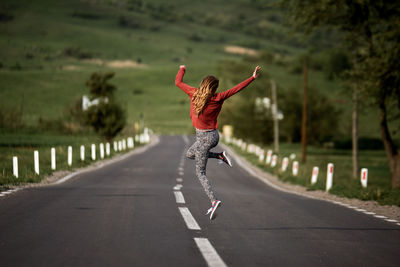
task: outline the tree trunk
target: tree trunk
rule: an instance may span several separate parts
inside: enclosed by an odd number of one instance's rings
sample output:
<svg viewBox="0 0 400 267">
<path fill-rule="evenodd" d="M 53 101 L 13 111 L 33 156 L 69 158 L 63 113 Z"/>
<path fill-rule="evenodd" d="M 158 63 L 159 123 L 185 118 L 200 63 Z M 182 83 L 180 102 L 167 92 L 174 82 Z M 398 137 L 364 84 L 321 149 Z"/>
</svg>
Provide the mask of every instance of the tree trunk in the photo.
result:
<svg viewBox="0 0 400 267">
<path fill-rule="evenodd" d="M 353 103 L 352 124 L 352 146 L 353 166 L 353 178 L 357 180 L 359 169 L 358 146 L 358 90 L 357 85 L 354 85 L 353 92 Z"/>
<path fill-rule="evenodd" d="M 274 126 L 274 151 L 277 153 L 279 153 L 279 132 L 278 113 L 278 107 L 276 89 L 276 84 L 274 80 L 271 80 L 271 84 L 272 102 L 273 102 L 272 107 L 273 118 Z"/>
<path fill-rule="evenodd" d="M 306 124 L 307 126 L 307 59 L 306 57 L 304 58 L 303 67 L 304 82 L 303 85 L 303 102 L 302 121 L 301 139 L 302 147 L 302 162 L 305 163 L 306 161 L 306 148 L 307 138 L 306 134 L 307 130 Z"/>
<path fill-rule="evenodd" d="M 380 101 L 379 105 L 380 113 L 380 123 L 381 133 L 386 153 L 389 160 L 389 164 L 391 175 L 391 182 L 392 188 L 400 188 L 400 156 L 392 139 L 390 133 L 387 122 L 387 114 L 385 102 L 386 98 L 386 95 L 382 95 Z"/>
</svg>

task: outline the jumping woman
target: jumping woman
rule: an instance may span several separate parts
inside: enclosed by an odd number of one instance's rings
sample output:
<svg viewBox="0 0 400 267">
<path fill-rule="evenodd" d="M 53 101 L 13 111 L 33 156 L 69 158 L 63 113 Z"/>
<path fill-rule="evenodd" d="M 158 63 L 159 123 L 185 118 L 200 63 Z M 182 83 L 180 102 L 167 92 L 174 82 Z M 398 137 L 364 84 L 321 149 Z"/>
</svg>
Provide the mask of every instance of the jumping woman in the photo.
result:
<svg viewBox="0 0 400 267">
<path fill-rule="evenodd" d="M 206 175 L 206 167 L 208 158 L 215 158 L 221 160 L 230 166 L 232 166 L 231 162 L 224 151 L 219 153 L 209 151 L 218 144 L 219 140 L 217 118 L 223 105 L 224 101 L 249 85 L 252 81 L 258 77 L 259 66 L 256 67 L 251 77 L 245 80 L 234 87 L 224 92 L 216 93 L 220 81 L 215 76 L 206 76 L 202 81 L 199 88 L 192 87 L 184 83 L 183 79 L 186 69 L 185 65 L 181 65 L 176 77 L 175 85 L 185 92 L 189 97 L 191 102 L 190 113 L 192 124 L 196 130 L 196 141 L 188 150 L 186 154 L 187 158 L 196 160 L 196 174 L 212 204 L 211 208 L 207 211 L 206 215 L 210 214 L 210 221 L 216 217 L 216 209 L 223 204 L 216 196 Z"/>
</svg>

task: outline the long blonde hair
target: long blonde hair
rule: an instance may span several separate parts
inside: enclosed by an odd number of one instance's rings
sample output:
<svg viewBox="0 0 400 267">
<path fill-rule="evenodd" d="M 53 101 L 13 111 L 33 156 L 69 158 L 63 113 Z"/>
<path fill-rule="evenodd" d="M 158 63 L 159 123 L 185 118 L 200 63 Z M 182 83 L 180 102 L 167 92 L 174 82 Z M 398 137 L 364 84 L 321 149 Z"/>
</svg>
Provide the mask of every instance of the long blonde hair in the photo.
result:
<svg viewBox="0 0 400 267">
<path fill-rule="evenodd" d="M 219 80 L 216 77 L 212 76 L 206 76 L 202 81 L 200 85 L 199 89 L 196 90 L 193 95 L 192 100 L 195 115 L 199 116 L 206 106 L 211 98 L 214 94 L 217 89 L 219 84 Z"/>
</svg>

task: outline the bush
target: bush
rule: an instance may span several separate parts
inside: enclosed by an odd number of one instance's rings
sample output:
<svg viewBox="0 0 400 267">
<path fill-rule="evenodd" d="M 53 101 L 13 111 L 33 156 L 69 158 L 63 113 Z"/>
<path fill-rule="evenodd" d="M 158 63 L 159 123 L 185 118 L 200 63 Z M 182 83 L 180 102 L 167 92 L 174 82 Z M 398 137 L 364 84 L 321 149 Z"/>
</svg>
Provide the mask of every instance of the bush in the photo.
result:
<svg viewBox="0 0 400 267">
<path fill-rule="evenodd" d="M 325 73 L 327 78 L 329 79 L 333 79 L 333 78 L 341 75 L 345 70 L 349 70 L 351 67 L 351 65 L 349 57 L 346 52 L 339 50 L 333 50 L 333 51 L 329 53 L 329 56 L 328 61 L 325 68 Z"/>
<path fill-rule="evenodd" d="M 101 15 L 93 13 L 82 11 L 74 11 L 71 16 L 83 19 L 92 20 L 97 20 L 102 18 Z"/>
<path fill-rule="evenodd" d="M 143 28 L 142 24 L 138 21 L 133 18 L 129 17 L 121 16 L 118 19 L 118 24 L 120 27 L 134 29 L 139 29 Z"/>
<path fill-rule="evenodd" d="M 360 150 L 383 150 L 384 146 L 382 140 L 378 138 L 364 137 L 360 137 L 358 141 L 358 146 Z M 343 149 L 348 150 L 352 149 L 352 139 L 350 138 L 344 138 L 340 139 L 336 139 L 334 142 L 334 148 L 339 149 Z"/>
<path fill-rule="evenodd" d="M 82 50 L 80 47 L 76 46 L 77 47 L 68 47 L 64 49 L 63 53 L 66 57 L 67 56 L 79 59 L 87 59 L 92 58 L 92 54 L 88 52 Z"/>
<path fill-rule="evenodd" d="M 13 20 L 14 18 L 15 17 L 11 14 L 6 13 L 2 12 L 0 12 L 0 23 L 5 23 Z"/>
<path fill-rule="evenodd" d="M 23 126 L 22 118 L 23 112 L 22 114 L 22 110 L 10 109 L 3 106 L 0 106 L 0 128 L 9 129 L 17 129 Z"/>
<path fill-rule="evenodd" d="M 84 117 L 86 124 L 92 126 L 95 131 L 107 140 L 110 140 L 116 136 L 124 127 L 126 123 L 126 116 L 124 110 L 120 106 L 115 103 L 109 103 L 101 102 L 100 104 L 91 106 L 88 110 L 84 112 Z"/>
<path fill-rule="evenodd" d="M 89 80 L 86 83 L 93 99 L 97 98 L 100 103 L 90 106 L 88 110 L 82 112 L 84 124 L 92 127 L 96 132 L 107 140 L 110 140 L 116 136 L 124 127 L 126 123 L 126 116 L 125 112 L 115 101 L 113 95 L 116 89 L 116 87 L 108 82 L 114 75 L 114 72 L 102 73 L 98 73 L 96 72 L 91 75 Z"/>
</svg>

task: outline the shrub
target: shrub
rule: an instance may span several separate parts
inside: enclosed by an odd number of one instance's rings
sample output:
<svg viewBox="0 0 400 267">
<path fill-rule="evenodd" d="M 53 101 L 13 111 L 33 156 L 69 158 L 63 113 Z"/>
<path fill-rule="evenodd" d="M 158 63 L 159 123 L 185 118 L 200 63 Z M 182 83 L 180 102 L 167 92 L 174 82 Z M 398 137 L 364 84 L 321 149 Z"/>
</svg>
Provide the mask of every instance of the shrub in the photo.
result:
<svg viewBox="0 0 400 267">
<path fill-rule="evenodd" d="M 96 132 L 107 140 L 110 140 L 116 136 L 124 127 L 126 123 L 126 116 L 125 112 L 120 105 L 117 104 L 114 99 L 114 94 L 116 87 L 108 82 L 114 75 L 114 72 L 102 73 L 96 73 L 98 72 L 92 74 L 86 84 L 91 94 L 93 100 L 95 98 L 99 99 L 99 103 L 91 106 L 87 111 L 83 111 L 83 120 L 85 124 L 92 127 Z"/>
<path fill-rule="evenodd" d="M 82 50 L 80 47 L 76 46 L 74 47 L 68 47 L 64 49 L 63 53 L 66 57 L 67 56 L 79 59 L 87 59 L 92 58 L 92 54 L 88 52 Z"/>
<path fill-rule="evenodd" d="M 14 18 L 15 17 L 11 14 L 6 13 L 2 12 L 0 12 L 0 23 L 5 23 L 13 20 Z"/>
<path fill-rule="evenodd" d="M 22 110 L 10 109 L 3 106 L 0 106 L 0 128 L 11 129 L 15 129 L 19 128 L 24 125 L 23 124 L 22 119 L 22 114 L 23 116 Z"/>
</svg>

